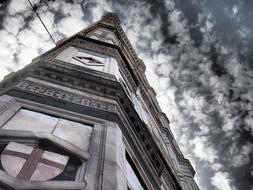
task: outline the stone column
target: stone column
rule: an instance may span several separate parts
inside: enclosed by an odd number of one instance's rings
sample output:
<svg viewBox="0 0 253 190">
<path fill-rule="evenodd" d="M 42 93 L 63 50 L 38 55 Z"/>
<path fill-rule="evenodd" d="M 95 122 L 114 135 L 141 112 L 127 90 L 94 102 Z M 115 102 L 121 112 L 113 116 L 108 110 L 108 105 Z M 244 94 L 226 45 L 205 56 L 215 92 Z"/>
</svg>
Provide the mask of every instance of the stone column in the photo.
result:
<svg viewBox="0 0 253 190">
<path fill-rule="evenodd" d="M 126 167 L 125 146 L 122 137 L 122 133 L 118 125 L 115 123 L 110 122 L 110 124 L 107 128 L 106 137 L 105 154 L 104 161 L 103 180 L 102 187 L 103 190 L 126 190 L 127 188 L 126 173 Z"/>
</svg>

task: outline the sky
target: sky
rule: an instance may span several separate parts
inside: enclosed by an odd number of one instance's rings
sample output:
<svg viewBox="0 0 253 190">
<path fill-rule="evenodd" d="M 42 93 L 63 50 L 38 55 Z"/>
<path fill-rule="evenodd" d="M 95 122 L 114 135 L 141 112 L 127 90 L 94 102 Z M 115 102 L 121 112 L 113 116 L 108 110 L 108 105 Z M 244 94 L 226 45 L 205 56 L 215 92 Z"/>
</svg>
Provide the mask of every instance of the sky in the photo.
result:
<svg viewBox="0 0 253 190">
<path fill-rule="evenodd" d="M 156 92 L 158 100 L 162 109 L 167 115 L 171 123 L 171 128 L 179 145 L 185 156 L 190 159 L 196 171 L 195 179 L 201 190 L 253 190 L 253 67 L 253 0 L 247 0 L 110 0 L 72 0 L 61 1 L 31 0 L 51 33 L 55 41 L 72 35 L 100 19 L 103 14 L 108 11 L 116 13 L 121 20 L 121 24 L 138 55 L 144 62 L 147 68 L 145 73 L 149 82 Z M 53 43 L 26 0 L 7 0 L 0 3 L 0 80 L 8 73 L 19 70 L 31 62 L 33 58 L 54 47 Z"/>
</svg>

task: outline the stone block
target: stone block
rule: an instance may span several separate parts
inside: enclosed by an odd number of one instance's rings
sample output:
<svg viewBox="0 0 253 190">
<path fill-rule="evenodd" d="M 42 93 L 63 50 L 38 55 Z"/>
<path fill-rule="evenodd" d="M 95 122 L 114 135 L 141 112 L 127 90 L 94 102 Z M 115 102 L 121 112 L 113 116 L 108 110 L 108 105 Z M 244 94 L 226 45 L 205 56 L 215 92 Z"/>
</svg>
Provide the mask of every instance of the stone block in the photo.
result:
<svg viewBox="0 0 253 190">
<path fill-rule="evenodd" d="M 48 115 L 32 111 L 23 109 L 22 109 L 17 113 L 4 125 L 3 129 L 12 130 L 26 131 L 43 132 L 51 133 L 53 130 L 58 120 L 59 119 Z"/>
<path fill-rule="evenodd" d="M 90 140 L 92 133 L 93 128 L 90 126 L 64 119 L 60 119 L 53 133 L 53 135 L 54 135 L 64 140 L 81 149 L 87 151 L 89 147 L 90 143 Z"/>
</svg>

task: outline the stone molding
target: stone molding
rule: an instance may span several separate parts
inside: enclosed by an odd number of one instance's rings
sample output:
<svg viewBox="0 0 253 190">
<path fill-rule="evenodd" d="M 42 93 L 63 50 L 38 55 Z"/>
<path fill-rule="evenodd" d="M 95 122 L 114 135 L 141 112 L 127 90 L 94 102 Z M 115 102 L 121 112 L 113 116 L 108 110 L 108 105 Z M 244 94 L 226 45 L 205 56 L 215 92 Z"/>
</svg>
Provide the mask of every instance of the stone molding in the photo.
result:
<svg viewBox="0 0 253 190">
<path fill-rule="evenodd" d="M 39 85 L 36 83 L 29 81 L 23 81 L 25 82 L 20 82 L 20 83 L 16 85 L 16 88 L 22 89 L 22 90 L 47 96 L 78 104 L 80 105 L 89 107 L 97 109 L 105 110 L 105 111 L 118 113 L 118 107 L 115 105 L 107 102 L 99 101 L 87 97 L 81 96 L 75 95 L 77 94 L 68 93 L 65 91 L 57 89 L 46 87 L 48 86 Z"/>
</svg>

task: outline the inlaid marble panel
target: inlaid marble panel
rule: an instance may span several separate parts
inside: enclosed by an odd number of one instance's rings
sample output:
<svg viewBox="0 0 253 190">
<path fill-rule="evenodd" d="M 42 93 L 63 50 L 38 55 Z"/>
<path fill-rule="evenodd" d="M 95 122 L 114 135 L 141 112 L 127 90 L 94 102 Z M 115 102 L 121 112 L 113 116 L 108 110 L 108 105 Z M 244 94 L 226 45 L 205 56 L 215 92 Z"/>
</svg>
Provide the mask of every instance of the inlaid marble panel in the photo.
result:
<svg viewBox="0 0 253 190">
<path fill-rule="evenodd" d="M 4 169 L 10 176 L 18 178 L 18 179 L 27 180 L 43 181 L 51 179 L 58 175 L 62 173 L 68 161 L 69 157 L 67 156 L 52 152 L 46 151 L 42 149 L 34 148 L 20 143 L 10 142 L 1 153 L 1 163 Z"/>
<path fill-rule="evenodd" d="M 54 117 L 44 114 L 28 110 L 22 109 L 20 110 L 19 110 L 17 114 L 16 114 L 4 125 L 3 129 L 13 130 L 26 131 L 42 132 L 46 132 L 51 133 L 53 130 L 58 120 L 58 118 Z"/>
<path fill-rule="evenodd" d="M 75 122 L 64 119 L 60 119 L 57 125 L 55 131 L 54 129 L 53 135 L 54 135 L 71 144 L 83 150 L 88 150 L 90 142 L 90 140 L 92 132 L 92 127 L 90 126 Z"/>
</svg>

